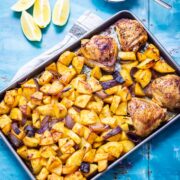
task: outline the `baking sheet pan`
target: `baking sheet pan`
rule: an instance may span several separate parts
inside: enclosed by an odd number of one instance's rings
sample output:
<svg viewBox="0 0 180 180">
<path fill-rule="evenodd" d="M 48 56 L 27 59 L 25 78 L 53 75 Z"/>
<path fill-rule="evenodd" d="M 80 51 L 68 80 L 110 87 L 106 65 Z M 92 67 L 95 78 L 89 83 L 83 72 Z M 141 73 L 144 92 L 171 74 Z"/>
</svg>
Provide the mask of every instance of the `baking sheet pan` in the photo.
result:
<svg viewBox="0 0 180 180">
<path fill-rule="evenodd" d="M 148 34 L 148 42 L 153 43 L 160 51 L 162 57 L 175 69 L 177 74 L 180 75 L 180 66 L 174 61 L 173 60 L 165 49 L 151 33 L 140 21 L 136 16 L 129 11 L 124 10 L 119 12 L 106 21 L 96 28 L 83 36 L 78 40 L 68 47 L 66 48 L 51 52 L 42 58 L 46 60 L 45 61 L 45 62 L 38 66 L 31 72 L 27 74 L 24 75 L 8 86 L 0 92 L 0 101 L 4 96 L 6 91 L 17 87 L 19 82 L 23 82 L 25 80 L 35 76 L 36 75 L 43 71 L 46 66 L 57 60 L 59 55 L 65 51 L 68 50 L 72 50 L 72 51 L 80 47 L 81 39 L 85 38 L 89 38 L 94 35 L 97 34 L 101 33 L 104 29 L 106 29 L 112 25 L 118 20 L 122 18 L 126 18 L 135 19 L 139 21 L 146 30 Z M 147 137 L 140 143 L 133 148 L 132 150 L 121 157 L 108 166 L 107 170 L 101 173 L 96 174 L 96 175 L 90 178 L 94 180 L 98 178 L 103 174 L 116 165 L 130 154 L 140 147 L 142 145 L 151 139 L 178 119 L 180 118 L 180 113 L 179 113 L 164 125 L 159 128 L 153 133 Z M 10 143 L 5 135 L 0 131 L 0 135 L 7 146 L 22 166 L 31 179 L 35 179 L 35 177 L 29 169 L 25 163 L 18 155 L 15 150 Z"/>
</svg>

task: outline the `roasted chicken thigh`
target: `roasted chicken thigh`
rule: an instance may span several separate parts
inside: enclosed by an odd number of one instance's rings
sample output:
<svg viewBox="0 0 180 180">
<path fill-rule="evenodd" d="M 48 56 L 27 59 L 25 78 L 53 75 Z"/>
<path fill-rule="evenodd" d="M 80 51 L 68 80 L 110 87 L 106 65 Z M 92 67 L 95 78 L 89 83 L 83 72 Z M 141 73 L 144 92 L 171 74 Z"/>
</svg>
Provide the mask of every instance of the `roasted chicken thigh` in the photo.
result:
<svg viewBox="0 0 180 180">
<path fill-rule="evenodd" d="M 169 110 L 173 110 L 176 109 L 180 110 L 180 77 L 176 75 L 165 75 L 167 76 L 163 76 L 156 79 L 151 83 L 149 89 L 150 87 L 149 94 L 153 95 L 152 96 L 154 101 L 158 103 L 160 106 L 168 108 Z"/>
<path fill-rule="evenodd" d="M 138 21 L 129 19 L 120 19 L 116 24 L 116 31 L 118 35 L 119 40 L 121 45 L 121 50 L 124 51 L 137 51 L 141 46 L 145 44 L 148 38 L 147 33 L 140 23 Z"/>
<path fill-rule="evenodd" d="M 166 110 L 160 107 L 160 106 L 153 102 L 154 101 L 138 98 L 132 98 L 130 102 L 128 104 L 128 111 L 133 121 L 134 129 L 135 127 L 135 133 L 140 136 L 146 136 L 151 133 L 154 129 L 156 129 L 165 118 L 166 112 Z"/>
<path fill-rule="evenodd" d="M 80 51 L 82 55 L 86 58 L 86 64 L 91 67 L 98 66 L 102 68 L 102 69 L 106 71 L 111 72 L 114 70 L 114 65 L 116 61 L 117 57 L 117 55 L 118 47 L 116 42 L 112 37 L 100 35 L 95 35 L 97 36 L 93 36 L 90 40 L 83 40 L 82 43 Z"/>
</svg>

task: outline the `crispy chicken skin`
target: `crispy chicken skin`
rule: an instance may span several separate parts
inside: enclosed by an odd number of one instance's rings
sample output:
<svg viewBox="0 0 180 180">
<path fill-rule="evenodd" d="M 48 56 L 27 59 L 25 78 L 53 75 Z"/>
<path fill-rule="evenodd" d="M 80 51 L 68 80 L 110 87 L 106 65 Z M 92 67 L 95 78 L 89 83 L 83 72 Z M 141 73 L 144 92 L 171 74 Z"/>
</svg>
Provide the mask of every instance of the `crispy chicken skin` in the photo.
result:
<svg viewBox="0 0 180 180">
<path fill-rule="evenodd" d="M 137 51 L 141 46 L 145 44 L 148 38 L 147 33 L 140 23 L 138 21 L 129 19 L 120 19 L 116 24 L 116 31 L 118 35 L 119 40 L 121 45 L 121 50 L 126 51 Z"/>
<path fill-rule="evenodd" d="M 98 66 L 100 66 L 103 70 L 111 72 L 114 70 L 114 65 L 116 61 L 117 57 L 118 47 L 116 42 L 112 37 L 100 35 L 94 35 L 90 40 L 86 40 L 82 41 L 81 49 L 80 50 L 82 55 L 86 58 L 86 62 L 85 63 L 91 67 Z"/>
<path fill-rule="evenodd" d="M 180 77 L 176 75 L 167 75 L 158 78 L 153 81 L 150 85 L 148 93 L 152 95 L 154 101 L 160 105 L 160 106 L 168 108 L 170 110 L 175 110 L 173 109 L 180 110 Z"/>
<path fill-rule="evenodd" d="M 135 130 L 135 133 L 140 136 L 146 136 L 151 133 L 154 129 L 156 129 L 165 118 L 166 112 L 166 110 L 162 108 L 158 105 L 152 101 L 150 100 L 138 98 L 132 98 L 130 102 L 128 104 L 128 111 L 133 121 L 134 126 Z"/>
</svg>

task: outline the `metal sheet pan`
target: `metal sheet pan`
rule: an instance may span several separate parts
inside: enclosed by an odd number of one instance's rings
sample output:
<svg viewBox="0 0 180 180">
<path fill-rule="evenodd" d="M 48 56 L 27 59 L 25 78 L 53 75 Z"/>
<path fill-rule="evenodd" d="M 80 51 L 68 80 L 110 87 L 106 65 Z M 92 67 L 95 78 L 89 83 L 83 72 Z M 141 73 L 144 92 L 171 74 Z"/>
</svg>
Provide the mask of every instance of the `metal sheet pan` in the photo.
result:
<svg viewBox="0 0 180 180">
<path fill-rule="evenodd" d="M 85 38 L 89 38 L 94 35 L 100 33 L 105 29 L 112 25 L 118 20 L 122 18 L 126 18 L 135 19 L 139 21 L 146 30 L 149 38 L 148 41 L 156 45 L 160 51 L 161 55 L 172 67 L 176 69 L 177 74 L 180 75 L 180 66 L 174 61 L 173 60 L 168 53 L 164 48 L 152 34 L 140 21 L 138 18 L 129 11 L 124 10 L 119 12 L 106 21 L 102 24 L 93 30 L 86 34 L 78 40 L 68 47 L 66 48 L 51 52 L 44 57 L 45 61 L 44 63 L 36 67 L 33 71 L 29 73 L 24 75 L 8 86 L 0 92 L 0 101 L 4 96 L 5 92 L 10 89 L 18 87 L 18 83 L 30 78 L 36 75 L 42 71 L 46 66 L 53 62 L 57 60 L 58 56 L 66 50 L 74 50 L 81 46 L 80 45 L 81 39 Z M 112 163 L 107 169 L 107 170 L 102 173 L 98 173 L 90 179 L 94 180 L 98 178 L 103 174 L 116 165 L 130 154 L 140 147 L 142 145 L 151 139 L 165 129 L 171 124 L 180 118 L 180 113 L 179 113 L 169 121 L 167 123 L 160 127 L 153 133 L 147 137 L 140 143 L 133 148 L 132 150 L 121 157 Z M 0 131 L 0 135 L 10 150 L 22 166 L 31 179 L 35 179 L 34 175 L 32 173 L 23 160 L 21 159 L 4 134 Z"/>
</svg>

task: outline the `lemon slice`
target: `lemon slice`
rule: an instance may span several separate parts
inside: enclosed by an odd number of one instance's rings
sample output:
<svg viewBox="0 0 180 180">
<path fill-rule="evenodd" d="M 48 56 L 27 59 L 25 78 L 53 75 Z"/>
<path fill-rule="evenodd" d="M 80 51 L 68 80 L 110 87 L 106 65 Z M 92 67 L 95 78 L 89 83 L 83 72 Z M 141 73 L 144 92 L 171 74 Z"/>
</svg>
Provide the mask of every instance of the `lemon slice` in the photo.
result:
<svg viewBox="0 0 180 180">
<path fill-rule="evenodd" d="M 23 11 L 21 17 L 21 26 L 24 34 L 27 38 L 28 39 L 31 41 L 40 41 L 42 37 L 41 31 L 37 24 L 35 22 L 33 18 L 30 14 L 25 11 Z"/>
<path fill-rule="evenodd" d="M 35 3 L 35 0 L 20 0 L 18 1 L 10 8 L 14 11 L 20 12 L 28 9 Z"/>
<path fill-rule="evenodd" d="M 68 0 L 57 0 L 54 7 L 52 16 L 52 20 L 55 25 L 61 26 L 65 25 L 68 19 L 70 10 L 70 1 Z"/>
<path fill-rule="evenodd" d="M 51 10 L 49 2 L 49 0 L 36 0 L 34 5 L 33 14 L 34 19 L 36 23 L 39 27 L 44 28 L 50 23 L 51 17 Z"/>
</svg>

